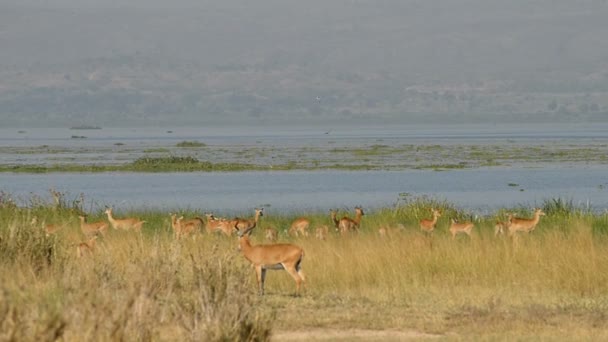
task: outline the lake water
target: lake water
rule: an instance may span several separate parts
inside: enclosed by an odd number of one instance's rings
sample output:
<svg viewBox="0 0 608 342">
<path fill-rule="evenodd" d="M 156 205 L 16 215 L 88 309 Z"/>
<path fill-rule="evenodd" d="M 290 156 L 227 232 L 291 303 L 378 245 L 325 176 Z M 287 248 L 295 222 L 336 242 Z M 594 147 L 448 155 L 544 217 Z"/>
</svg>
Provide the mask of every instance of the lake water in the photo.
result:
<svg viewBox="0 0 608 342">
<path fill-rule="evenodd" d="M 157 174 L 143 173 L 59 174 L 0 174 L 0 182 L 3 190 L 10 193 L 18 200 L 27 200 L 34 193 L 50 199 L 48 189 L 52 187 L 68 194 L 67 199 L 74 199 L 81 193 L 85 195 L 85 209 L 97 210 L 106 205 L 123 208 L 174 210 L 172 209 L 192 209 L 222 213 L 246 212 L 254 207 L 267 206 L 267 211 L 288 212 L 314 210 L 324 211 L 330 208 L 350 208 L 359 205 L 369 209 L 394 205 L 404 193 L 414 196 L 428 196 L 453 203 L 459 207 L 481 215 L 490 214 L 497 209 L 523 205 L 529 207 L 541 205 L 544 200 L 559 197 L 600 212 L 608 208 L 608 167 L 568 167 L 570 168 L 514 169 L 504 170 L 482 169 L 444 171 L 440 172 L 427 170 L 351 172 L 338 171 L 290 172 L 194 173 L 167 173 Z"/>
<path fill-rule="evenodd" d="M 69 199 L 84 193 L 86 210 L 97 210 L 107 205 L 124 208 L 173 210 L 178 209 L 192 209 L 230 214 L 250 211 L 253 207 L 266 206 L 268 211 L 286 212 L 350 208 L 359 205 L 370 210 L 395 204 L 404 193 L 414 196 L 425 196 L 448 201 L 463 209 L 482 215 L 491 213 L 499 208 L 541 205 L 544 200 L 558 197 L 598 211 L 608 209 L 608 165 L 566 164 L 555 163 L 536 167 L 499 167 L 443 171 L 423 170 L 381 171 L 315 171 L 216 173 L 178 173 L 14 174 L 0 173 L 0 189 L 24 204 L 34 194 L 50 199 L 48 188 L 54 188 L 67 194 Z M 608 124 L 579 124 L 575 125 L 549 125 L 419 126 L 356 128 L 266 128 L 253 130 L 226 128 L 104 128 L 100 130 L 39 129 L 19 129 L 0 128 L 0 147 L 49 146 L 87 149 L 126 143 L 140 149 L 162 146 L 172 146 L 182 140 L 196 140 L 211 144 L 265 144 L 269 146 L 308 146 L 331 143 L 347 146 L 374 143 L 381 138 L 383 144 L 472 144 L 499 144 L 505 142 L 527 145 L 559 143 L 577 145 L 608 143 Z M 37 161 L 41 156 L 24 154 L 13 155 L 0 153 L 0 163 L 19 158 L 24 162 Z M 86 135 L 87 139 L 70 139 L 71 135 Z"/>
</svg>

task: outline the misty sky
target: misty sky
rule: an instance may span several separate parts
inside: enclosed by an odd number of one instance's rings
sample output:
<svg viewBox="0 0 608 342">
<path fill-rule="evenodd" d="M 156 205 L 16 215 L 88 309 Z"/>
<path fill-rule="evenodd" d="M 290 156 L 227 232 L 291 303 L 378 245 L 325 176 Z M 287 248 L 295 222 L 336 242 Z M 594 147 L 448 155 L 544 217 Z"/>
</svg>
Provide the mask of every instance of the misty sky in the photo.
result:
<svg viewBox="0 0 608 342">
<path fill-rule="evenodd" d="M 608 88 L 608 6 L 606 0 L 572 1 L 417 0 L 239 1 L 107 1 L 101 0 L 1 1 L 0 13 L 0 117 L 11 123 L 16 116 L 51 121 L 72 120 L 78 114 L 93 118 L 119 114 L 139 120 L 147 119 L 151 108 L 163 107 L 163 112 L 185 118 L 275 118 L 304 116 L 319 120 L 363 116 L 397 117 L 405 112 L 435 114 L 480 112 L 525 114 L 547 112 L 579 113 L 602 112 L 607 105 L 600 100 Z M 319 97 L 331 99 L 319 105 L 305 101 Z M 537 95 L 525 97 L 526 91 Z"/>
</svg>

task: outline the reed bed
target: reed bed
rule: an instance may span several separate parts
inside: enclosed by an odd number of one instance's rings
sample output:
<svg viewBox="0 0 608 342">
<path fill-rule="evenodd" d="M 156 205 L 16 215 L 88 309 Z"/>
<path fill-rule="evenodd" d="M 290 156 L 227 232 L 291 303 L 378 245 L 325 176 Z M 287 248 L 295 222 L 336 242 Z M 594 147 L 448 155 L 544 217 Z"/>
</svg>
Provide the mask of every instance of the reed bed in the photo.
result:
<svg viewBox="0 0 608 342">
<path fill-rule="evenodd" d="M 341 236 L 336 232 L 327 212 L 290 215 L 266 211 L 252 237 L 253 243 L 264 243 L 264 227 L 275 227 L 279 232 L 279 241 L 298 244 L 306 250 L 303 266 L 308 279 L 302 297 L 293 297 L 294 284 L 287 272 L 269 271 L 266 283 L 266 297 L 257 296 L 254 272 L 237 250 L 236 237 L 202 233 L 177 241 L 171 231 L 168 212 L 117 212 L 116 217 L 136 216 L 147 221 L 141 233 L 111 230 L 99 237 L 93 253 L 78 259 L 75 245 L 85 240 L 78 227 L 77 214 L 83 212 L 82 201 L 62 201 L 50 204 L 35 199 L 29 206 L 17 207 L 6 200 L 0 201 L 0 340 L 204 340 L 215 341 L 289 339 L 285 332 L 319 329 L 389 331 L 409 331 L 423 334 L 419 338 L 511 340 L 515 339 L 594 340 L 608 338 L 606 323 L 608 308 L 608 216 L 569 206 L 567 202 L 552 200 L 545 202 L 543 209 L 547 214 L 533 232 L 509 236 L 494 236 L 494 225 L 507 211 L 530 217 L 531 208 L 506 208 L 489 217 L 476 218 L 450 204 L 426 198 L 405 200 L 394 207 L 364 213 L 359 233 Z M 460 235 L 453 240 L 447 229 L 451 217 L 475 220 L 473 236 Z M 310 236 L 297 238 L 288 235 L 289 223 L 302 215 L 312 221 Z M 423 234 L 418 227 L 419 220 L 430 217 L 430 208 L 440 208 L 442 215 L 433 234 Z M 313 229 L 321 224 L 331 227 L 327 240 L 316 240 Z M 59 224 L 63 228 L 48 236 L 41 224 Z M 89 213 L 90 220 L 101 220 L 105 217 L 100 213 Z M 388 229 L 387 237 L 377 234 L 380 227 Z M 355 214 L 342 210 L 339 217 Z M 189 211 L 184 213 L 191 217 L 201 213 Z M 234 215 L 250 217 L 253 212 Z"/>
</svg>

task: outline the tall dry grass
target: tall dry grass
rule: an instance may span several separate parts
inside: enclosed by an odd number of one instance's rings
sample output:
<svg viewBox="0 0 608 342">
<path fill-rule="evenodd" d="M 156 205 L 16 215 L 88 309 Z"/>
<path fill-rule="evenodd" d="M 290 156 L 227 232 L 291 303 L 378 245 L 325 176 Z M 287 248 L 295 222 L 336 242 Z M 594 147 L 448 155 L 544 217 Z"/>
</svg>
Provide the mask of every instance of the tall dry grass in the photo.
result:
<svg viewBox="0 0 608 342">
<path fill-rule="evenodd" d="M 177 242 L 171 233 L 168 213 L 152 212 L 120 213 L 126 216 L 137 216 L 147 221 L 141 234 L 112 230 L 99 238 L 93 255 L 76 257 L 76 244 L 85 239 L 78 227 L 76 211 L 82 210 L 73 204 L 19 207 L 0 202 L 0 340 L 268 340 L 274 330 L 305 329 L 314 326 L 346 328 L 411 329 L 440 334 L 494 339 L 498 336 L 513 338 L 573 336 L 580 339 L 608 336 L 603 324 L 608 306 L 608 219 L 606 215 L 560 206 L 543 208 L 547 213 L 535 231 L 511 239 L 505 236 L 494 237 L 493 225 L 504 211 L 517 211 L 521 217 L 532 213 L 528 208 L 507 208 L 490 217 L 477 218 L 446 203 L 424 198 L 404 202 L 395 207 L 365 212 L 359 233 L 343 237 L 334 232 L 324 242 L 311 237 L 296 239 L 287 235 L 288 224 L 297 216 L 267 212 L 253 236 L 254 243 L 262 243 L 264 226 L 278 227 L 280 241 L 296 243 L 305 248 L 303 268 L 308 278 L 303 297 L 292 298 L 293 280 L 286 272 L 270 271 L 266 281 L 266 297 L 257 297 L 254 273 L 236 249 L 236 238 L 203 234 Z M 447 229 L 451 217 L 476 220 L 472 238 L 463 235 L 452 241 Z M 430 236 L 420 233 L 417 222 L 429 216 L 431 207 L 443 210 L 435 232 Z M 61 224 L 63 228 L 54 235 L 47 236 L 41 226 L 30 223 L 34 215 L 42 221 Z M 332 227 L 328 213 L 297 213 L 311 218 L 313 228 L 324 223 Z M 383 238 L 376 233 L 380 227 L 388 228 L 389 236 Z M 103 219 L 102 213 L 89 213 L 95 219 Z M 339 216 L 353 214 L 344 209 Z"/>
</svg>

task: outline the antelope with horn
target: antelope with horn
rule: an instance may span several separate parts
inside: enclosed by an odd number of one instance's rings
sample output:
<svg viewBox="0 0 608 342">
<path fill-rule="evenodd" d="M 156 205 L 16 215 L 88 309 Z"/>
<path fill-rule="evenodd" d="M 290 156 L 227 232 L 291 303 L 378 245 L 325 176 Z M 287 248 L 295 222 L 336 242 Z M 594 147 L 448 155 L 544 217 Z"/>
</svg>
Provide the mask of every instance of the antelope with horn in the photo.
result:
<svg viewBox="0 0 608 342">
<path fill-rule="evenodd" d="M 508 228 L 509 232 L 509 236 L 513 236 L 516 233 L 520 231 L 528 233 L 534 230 L 539 222 L 541 216 L 545 216 L 545 213 L 540 208 L 536 208 L 532 219 L 512 217 L 510 220 L 510 224 Z"/>
<path fill-rule="evenodd" d="M 346 216 L 339 220 L 338 229 L 342 235 L 351 232 L 355 232 L 359 230 L 361 220 L 364 215 L 363 209 L 359 207 L 355 207 L 355 217 L 356 218 L 352 219 Z"/>
<path fill-rule="evenodd" d="M 235 226 L 234 228 L 239 240 L 239 248 L 244 256 L 254 267 L 256 272 L 259 291 L 259 295 L 264 295 L 264 284 L 267 269 L 278 270 L 283 269 L 289 273 L 293 278 L 296 284 L 296 289 L 295 296 L 299 295 L 301 284 L 306 281 L 301 268 L 301 263 L 304 256 L 304 251 L 301 247 L 291 244 L 279 243 L 281 244 L 252 245 L 249 239 L 249 235 L 254 227 L 250 227 L 241 231 Z"/>
<path fill-rule="evenodd" d="M 426 219 L 424 219 L 419 222 L 421 230 L 427 233 L 432 233 L 435 228 L 438 218 L 442 216 L 439 210 L 432 208 L 431 209 L 433 215 L 433 219 L 432 220 Z"/>
</svg>

